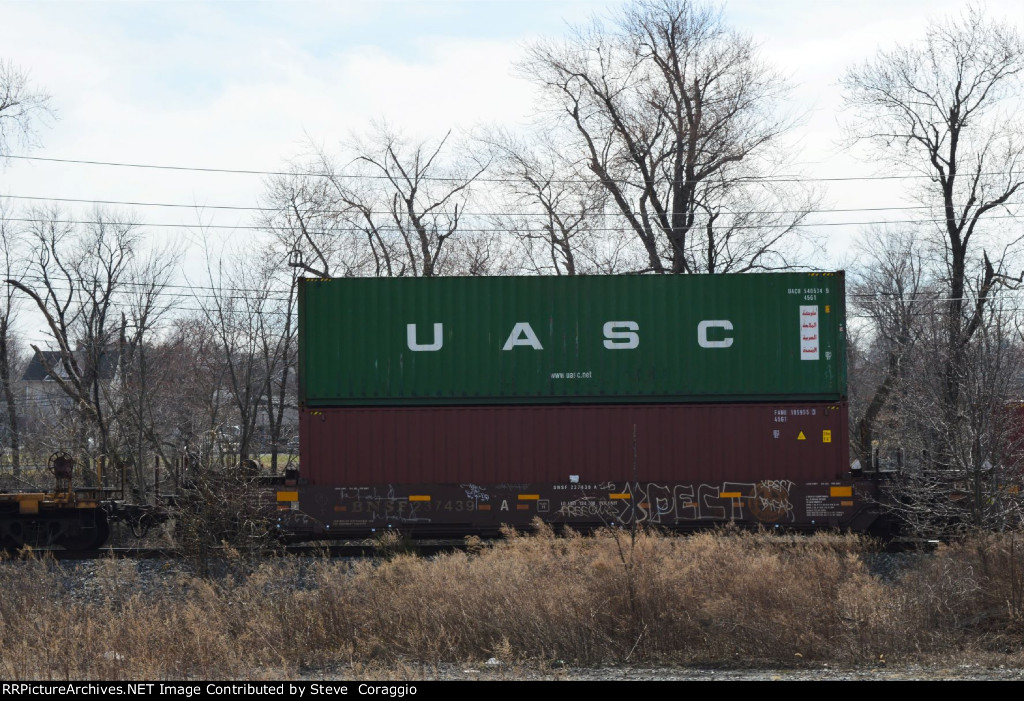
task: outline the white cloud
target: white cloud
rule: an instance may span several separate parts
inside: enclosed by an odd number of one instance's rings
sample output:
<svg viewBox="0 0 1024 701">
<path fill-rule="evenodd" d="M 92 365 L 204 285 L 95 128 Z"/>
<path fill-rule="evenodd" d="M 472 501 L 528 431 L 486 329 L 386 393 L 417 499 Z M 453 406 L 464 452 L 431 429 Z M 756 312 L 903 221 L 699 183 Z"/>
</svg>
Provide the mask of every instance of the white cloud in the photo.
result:
<svg viewBox="0 0 1024 701">
<path fill-rule="evenodd" d="M 604 2 L 495 2 L 160 3 L 0 2 L 0 54 L 31 70 L 34 80 L 52 93 L 61 119 L 42 135 L 45 148 L 36 155 L 88 159 L 271 170 L 302 151 L 306 134 L 330 146 L 381 117 L 412 136 L 435 139 L 450 128 L 467 128 L 479 123 L 517 122 L 532 114 L 533 98 L 530 86 L 512 75 L 512 65 L 529 37 L 564 33 L 563 16 L 575 23 L 616 3 Z M 874 166 L 837 151 L 838 76 L 849 63 L 871 56 L 878 47 L 922 34 L 922 17 L 958 10 L 964 2 L 879 1 L 834 2 L 732 0 L 726 10 L 729 21 L 760 40 L 766 57 L 794 79 L 799 110 L 808 110 L 808 121 L 799 138 L 808 170 L 818 176 L 871 173 Z M 0 193 L 121 200 L 252 205 L 262 189 L 260 177 L 13 162 L 0 171 Z M 838 206 L 899 201 L 894 187 L 834 184 L 831 199 Z M 195 221 L 195 213 L 141 208 L 150 221 Z M 994 2 L 989 11 L 1022 19 L 1019 2 Z M 245 221 L 238 213 L 209 213 L 218 224 Z M 840 249 L 849 229 L 829 231 Z"/>
</svg>

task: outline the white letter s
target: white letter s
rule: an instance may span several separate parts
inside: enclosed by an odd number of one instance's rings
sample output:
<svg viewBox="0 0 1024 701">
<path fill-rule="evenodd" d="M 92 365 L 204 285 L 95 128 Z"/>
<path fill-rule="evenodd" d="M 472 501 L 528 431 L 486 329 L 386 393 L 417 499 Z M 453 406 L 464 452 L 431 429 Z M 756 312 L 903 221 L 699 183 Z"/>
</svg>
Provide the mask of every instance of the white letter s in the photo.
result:
<svg viewBox="0 0 1024 701">
<path fill-rule="evenodd" d="M 633 321 L 609 321 L 604 324 L 603 329 L 605 339 L 603 342 L 605 348 L 614 350 L 619 349 L 634 349 L 638 347 L 639 343 L 639 336 L 637 332 L 639 328 L 638 323 Z"/>
</svg>

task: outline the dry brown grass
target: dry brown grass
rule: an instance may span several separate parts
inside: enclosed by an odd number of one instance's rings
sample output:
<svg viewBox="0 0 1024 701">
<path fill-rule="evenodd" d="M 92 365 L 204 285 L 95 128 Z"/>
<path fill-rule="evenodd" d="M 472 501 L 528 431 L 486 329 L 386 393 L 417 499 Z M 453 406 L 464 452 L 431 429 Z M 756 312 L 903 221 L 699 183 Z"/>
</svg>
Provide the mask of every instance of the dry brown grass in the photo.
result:
<svg viewBox="0 0 1024 701">
<path fill-rule="evenodd" d="M 226 568 L 216 577 L 185 576 L 170 569 L 158 582 L 142 582 L 133 562 L 104 561 L 87 591 L 69 594 L 54 562 L 0 563 L 0 675 L 4 678 L 176 679 L 296 676 L 339 667 L 372 675 L 411 678 L 443 663 L 479 664 L 493 657 L 508 665 L 563 660 L 572 664 L 634 663 L 719 664 L 867 663 L 951 655 L 1002 655 L 1003 662 L 1020 663 L 1024 549 L 1019 535 L 980 536 L 927 557 L 893 581 L 871 575 L 860 556 L 871 544 L 852 536 L 823 536 L 793 539 L 731 531 L 681 537 L 605 532 L 592 537 L 556 537 L 543 526 L 532 536 L 509 534 L 503 541 L 429 559 L 401 553 L 376 561 L 273 559 L 252 568 Z"/>
</svg>

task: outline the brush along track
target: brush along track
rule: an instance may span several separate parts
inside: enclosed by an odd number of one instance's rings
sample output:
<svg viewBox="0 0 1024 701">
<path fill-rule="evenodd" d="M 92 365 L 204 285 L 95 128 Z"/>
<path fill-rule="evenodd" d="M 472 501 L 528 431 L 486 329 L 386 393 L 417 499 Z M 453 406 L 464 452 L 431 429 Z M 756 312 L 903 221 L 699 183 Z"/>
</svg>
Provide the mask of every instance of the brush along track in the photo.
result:
<svg viewBox="0 0 1024 701">
<path fill-rule="evenodd" d="M 425 556 L 465 549 L 465 542 L 460 541 L 426 541 L 396 548 L 390 545 L 381 546 L 372 542 L 353 542 L 323 545 L 311 545 L 307 544 L 280 546 L 266 550 L 264 554 L 268 557 L 287 555 L 366 558 L 379 557 L 401 552 Z M 73 550 L 37 548 L 19 550 L 8 554 L 6 560 L 15 561 L 30 558 L 50 557 L 60 561 L 80 561 L 110 558 L 151 559 L 177 559 L 183 555 L 177 548 L 167 547 L 106 547 L 92 550 Z"/>
</svg>

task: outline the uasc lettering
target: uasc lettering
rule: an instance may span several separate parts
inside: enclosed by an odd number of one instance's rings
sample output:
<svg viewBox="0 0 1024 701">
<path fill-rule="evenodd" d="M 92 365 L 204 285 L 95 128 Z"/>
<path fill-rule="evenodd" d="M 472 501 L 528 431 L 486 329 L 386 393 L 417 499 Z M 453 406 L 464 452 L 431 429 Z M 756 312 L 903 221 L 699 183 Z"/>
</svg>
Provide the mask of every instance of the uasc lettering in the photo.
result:
<svg viewBox="0 0 1024 701">
<path fill-rule="evenodd" d="M 630 320 L 606 321 L 602 327 L 602 344 L 605 349 L 616 351 L 637 349 L 640 345 L 640 327 L 638 322 Z M 733 323 L 726 319 L 700 321 L 697 326 L 697 343 L 700 348 L 721 349 L 732 347 L 734 339 L 731 333 L 734 329 Z M 407 349 L 416 352 L 437 352 L 443 350 L 445 338 L 444 322 L 432 322 L 429 336 L 420 330 L 418 324 L 412 323 L 406 325 Z M 501 348 L 505 352 L 513 351 L 520 348 L 528 348 L 534 350 L 544 350 L 543 343 L 529 321 L 519 321 L 514 323 Z"/>
</svg>

